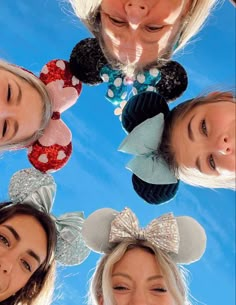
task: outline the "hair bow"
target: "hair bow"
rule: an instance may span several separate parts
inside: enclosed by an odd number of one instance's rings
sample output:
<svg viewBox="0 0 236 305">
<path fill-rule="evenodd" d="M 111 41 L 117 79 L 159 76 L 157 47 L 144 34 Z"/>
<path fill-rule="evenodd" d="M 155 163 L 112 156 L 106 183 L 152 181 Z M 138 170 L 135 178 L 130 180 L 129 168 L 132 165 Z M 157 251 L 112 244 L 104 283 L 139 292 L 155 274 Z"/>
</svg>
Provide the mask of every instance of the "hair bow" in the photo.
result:
<svg viewBox="0 0 236 305">
<path fill-rule="evenodd" d="M 179 237 L 177 221 L 176 220 L 172 213 L 166 214 L 160 217 L 153 220 L 145 229 L 139 228 L 138 220 L 133 212 L 128 208 L 126 208 L 112 221 L 110 234 L 109 241 L 112 242 L 118 243 L 126 239 L 130 239 L 145 240 L 150 242 L 154 246 L 164 251 L 169 252 L 178 253 L 179 243 Z"/>
<path fill-rule="evenodd" d="M 187 264 L 199 260 L 204 253 L 206 248 L 206 235 L 202 226 L 193 218 L 186 216 L 182 216 L 174 217 L 172 213 L 162 215 L 161 217 L 155 219 L 144 229 L 139 228 L 137 218 L 131 210 L 127 208 L 121 212 L 119 212 L 109 208 L 104 208 L 94 212 L 85 220 L 82 231 L 83 237 L 88 247 L 94 251 L 101 253 L 109 253 L 118 244 L 128 239 L 135 240 L 145 240 L 152 244 L 156 248 L 168 253 L 176 263 Z"/>
<path fill-rule="evenodd" d="M 152 118 L 148 119 L 134 128 L 121 144 L 119 147 L 120 151 L 136 155 L 134 159 L 129 162 L 126 167 L 134 173 L 140 178 L 148 183 L 157 184 L 177 183 L 177 180 L 172 171 L 168 167 L 165 161 L 159 156 L 157 151 L 159 145 L 161 141 L 164 125 L 164 115 L 161 113 Z"/>
<path fill-rule="evenodd" d="M 129 87 L 133 86 L 132 87 L 130 93 L 132 92 L 134 96 L 135 95 L 142 92 L 147 91 L 156 91 L 156 87 L 155 87 L 157 83 L 160 79 L 160 71 L 156 68 L 152 68 L 143 72 L 140 72 L 132 78 L 127 77 L 119 70 L 113 70 L 110 66 L 106 65 L 101 69 L 100 74 L 101 77 L 104 82 L 108 82 L 108 90 L 106 96 L 107 99 L 115 105 L 117 105 L 123 101 L 129 98 Z"/>
<path fill-rule="evenodd" d="M 59 169 L 66 164 L 72 152 L 72 136 L 70 130 L 60 118 L 61 114 L 75 103 L 79 96 L 82 88 L 82 83 L 69 71 L 69 63 L 63 60 L 52 60 L 43 67 L 39 77 L 41 81 L 45 84 L 50 96 L 52 100 L 52 114 L 51 119 L 42 136 L 28 148 L 28 158 L 34 167 L 43 172 L 51 172 Z"/>
<path fill-rule="evenodd" d="M 55 259 L 62 264 L 67 265 L 76 265 L 81 263 L 86 259 L 89 254 L 89 250 L 86 246 L 82 237 L 81 233 L 84 217 L 82 212 L 67 213 L 59 217 L 55 217 L 51 213 L 56 190 L 56 185 L 52 176 L 48 174 L 44 174 L 33 168 L 25 169 L 17 172 L 12 176 L 9 187 L 9 194 L 11 199 L 14 203 L 12 204 L 24 203 L 24 202 L 33 206 L 37 209 L 50 215 L 53 220 L 54 220 L 57 232 L 57 245 L 55 253 Z"/>
<path fill-rule="evenodd" d="M 118 69 L 112 68 L 112 64 L 105 57 L 98 41 L 96 38 L 88 38 L 79 42 L 73 49 L 70 58 L 70 68 L 73 74 L 83 82 L 92 85 L 96 85 L 102 82 L 108 82 L 108 90 L 106 95 L 107 99 L 115 105 L 117 105 L 126 99 L 130 97 L 131 94 L 135 95 L 142 92 L 151 91 L 156 91 L 168 100 L 173 100 L 180 96 L 186 89 L 188 82 L 186 70 L 178 62 L 170 61 L 160 60 L 150 68 L 144 68 L 144 71 L 136 73 L 132 78 L 126 77 L 122 71 Z"/>
</svg>

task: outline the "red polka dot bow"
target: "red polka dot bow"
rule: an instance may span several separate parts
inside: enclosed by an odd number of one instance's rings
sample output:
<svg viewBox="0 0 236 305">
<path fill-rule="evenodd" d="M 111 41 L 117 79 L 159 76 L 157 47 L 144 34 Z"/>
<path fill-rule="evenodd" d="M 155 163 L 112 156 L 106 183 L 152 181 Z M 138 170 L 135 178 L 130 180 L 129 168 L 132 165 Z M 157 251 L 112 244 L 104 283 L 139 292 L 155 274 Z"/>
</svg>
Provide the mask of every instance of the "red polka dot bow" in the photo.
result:
<svg viewBox="0 0 236 305">
<path fill-rule="evenodd" d="M 63 60 L 52 60 L 43 67 L 39 77 L 41 81 L 45 84 L 52 101 L 52 109 L 53 111 L 51 119 L 42 136 L 28 148 L 28 158 L 34 167 L 42 172 L 52 172 L 61 168 L 66 164 L 70 157 L 72 152 L 72 136 L 71 132 L 64 122 L 60 118 L 62 112 L 63 112 L 73 105 L 74 105 L 81 92 L 82 84 L 70 71 L 69 67 L 69 63 Z"/>
</svg>

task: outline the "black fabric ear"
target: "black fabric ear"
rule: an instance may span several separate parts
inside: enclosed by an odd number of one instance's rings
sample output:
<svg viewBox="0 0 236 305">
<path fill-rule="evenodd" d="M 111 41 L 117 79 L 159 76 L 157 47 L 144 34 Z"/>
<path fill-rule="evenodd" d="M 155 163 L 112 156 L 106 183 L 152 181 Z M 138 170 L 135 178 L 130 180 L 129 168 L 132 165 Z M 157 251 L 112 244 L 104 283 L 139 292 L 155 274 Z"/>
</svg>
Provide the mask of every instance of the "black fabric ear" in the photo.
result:
<svg viewBox="0 0 236 305">
<path fill-rule="evenodd" d="M 158 94 L 154 92 L 147 92 L 149 91 L 133 96 L 127 103 L 124 108 L 122 112 L 122 116 L 121 121 L 124 129 L 129 133 L 138 125 L 147 119 L 153 117 L 159 113 L 163 113 L 165 118 L 169 112 L 169 108 L 164 98 Z"/>
<path fill-rule="evenodd" d="M 124 108 L 122 112 L 122 124 L 124 129 L 129 133 L 138 125 L 149 118 L 153 117 L 159 113 L 163 113 L 165 119 L 170 111 L 165 99 L 157 93 L 153 92 L 145 92 L 138 95 L 133 96 L 127 103 Z M 157 185 L 148 183 L 142 180 L 133 173 L 132 178 L 133 188 L 139 196 L 147 202 L 153 204 L 160 204 L 170 200 L 174 197 L 178 190 L 179 180 L 176 184 L 171 184 Z"/>
<path fill-rule="evenodd" d="M 81 81 L 86 84 L 95 85 L 103 82 L 100 76 L 100 71 L 103 66 L 107 64 L 107 61 L 103 54 L 103 53 L 96 38 L 88 38 L 81 41 L 74 47 L 70 56 L 70 69 L 73 74 Z"/>
<path fill-rule="evenodd" d="M 186 89 L 188 85 L 188 79 L 187 74 L 185 70 L 182 65 L 175 61 L 168 61 L 158 68 L 161 74 L 161 80 L 157 83 L 156 87 L 159 94 L 165 98 L 168 102 L 177 98 L 181 96 Z"/>
<path fill-rule="evenodd" d="M 178 190 L 179 184 L 179 180 L 178 182 L 173 184 L 169 184 L 157 185 L 148 183 L 142 180 L 134 174 L 132 176 L 132 181 L 133 187 L 136 193 L 143 199 L 147 202 L 151 204 L 159 204 L 164 203 L 172 199 L 176 194 Z"/>
</svg>

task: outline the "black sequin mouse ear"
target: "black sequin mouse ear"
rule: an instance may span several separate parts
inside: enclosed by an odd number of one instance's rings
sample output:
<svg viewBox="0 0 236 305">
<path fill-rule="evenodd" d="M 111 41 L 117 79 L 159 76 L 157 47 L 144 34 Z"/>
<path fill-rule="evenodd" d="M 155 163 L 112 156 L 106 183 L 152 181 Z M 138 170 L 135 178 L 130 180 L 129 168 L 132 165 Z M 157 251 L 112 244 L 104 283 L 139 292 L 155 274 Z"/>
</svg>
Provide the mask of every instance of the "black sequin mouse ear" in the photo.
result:
<svg viewBox="0 0 236 305">
<path fill-rule="evenodd" d="M 157 91 L 160 95 L 164 97 L 167 102 L 174 100 L 183 94 L 183 93 L 186 89 L 188 85 L 188 79 L 187 74 L 185 70 L 182 65 L 175 61 L 169 61 L 167 62 L 166 62 L 158 68 L 161 74 L 161 78 L 157 85 L 156 84 Z"/>
<path fill-rule="evenodd" d="M 100 71 L 103 66 L 107 64 L 107 61 L 103 54 L 103 53 L 96 38 L 88 38 L 81 41 L 74 47 L 70 56 L 70 69 L 74 75 L 84 83 L 91 85 L 95 85 L 104 82 L 100 76 Z"/>
<path fill-rule="evenodd" d="M 146 120 L 155 116 L 163 112 L 165 119 L 170 111 L 168 106 L 164 98 L 158 94 L 154 92 L 145 92 L 131 98 L 126 105 L 123 110 L 122 115 L 122 124 L 124 129 L 129 133 L 137 126 Z M 132 179 L 133 188 L 139 196 L 147 202 L 153 204 L 160 204 L 170 200 L 176 195 L 179 184 L 179 180 L 177 183 L 165 184 L 155 184 L 149 183 L 140 179 L 137 175 L 133 174 Z"/>
</svg>

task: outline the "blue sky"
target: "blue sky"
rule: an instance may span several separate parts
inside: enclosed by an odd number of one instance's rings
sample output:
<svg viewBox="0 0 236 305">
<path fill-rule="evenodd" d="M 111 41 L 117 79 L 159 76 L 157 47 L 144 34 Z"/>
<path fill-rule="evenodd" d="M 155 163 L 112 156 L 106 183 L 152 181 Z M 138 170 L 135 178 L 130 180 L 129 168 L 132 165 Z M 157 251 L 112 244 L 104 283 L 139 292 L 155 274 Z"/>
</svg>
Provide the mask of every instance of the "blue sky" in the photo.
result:
<svg viewBox="0 0 236 305">
<path fill-rule="evenodd" d="M 64 169 L 54 174 L 58 187 L 54 210 L 54 214 L 59 215 L 67 211 L 82 210 L 87 216 L 96 209 L 107 206 L 119 210 L 127 206 L 131 207 L 139 218 L 142 225 L 146 225 L 153 217 L 172 210 L 175 215 L 189 215 L 194 217 L 205 227 L 208 238 L 207 250 L 201 261 L 187 267 L 191 271 L 190 286 L 192 294 L 201 304 L 214 305 L 235 305 L 235 193 L 227 190 L 212 190 L 192 187 L 182 183 L 178 195 L 170 203 L 159 206 L 149 205 L 141 200 L 132 189 L 131 180 L 131 173 L 123 168 L 130 156 L 118 152 L 117 148 L 125 135 L 118 118 L 113 115 L 113 106 L 104 99 L 105 86 L 90 87 L 84 85 L 82 93 L 76 105 L 63 114 L 64 119 L 72 130 L 74 150 L 71 160 Z M 0 57 L 38 73 L 44 64 L 51 59 L 59 58 L 67 60 L 74 45 L 90 35 L 70 12 L 64 1 L 49 0 L 25 1 L 6 0 L 0 2 Z M 235 9 L 228 1 L 215 10 L 202 32 L 181 52 L 175 57 L 187 70 L 189 77 L 189 86 L 186 92 L 178 101 L 179 102 L 204 92 L 217 89 L 228 89 L 235 85 Z M 63 305 L 86 304 L 86 296 L 87 283 L 99 255 L 92 253 L 82 266 L 66 268 L 59 267 L 58 272 L 54 305 Z M 30 166 L 27 160 L 25 151 L 7 153 L 1 156 L 0 199 L 7 200 L 7 188 L 10 177 L 16 171 Z"/>
</svg>

